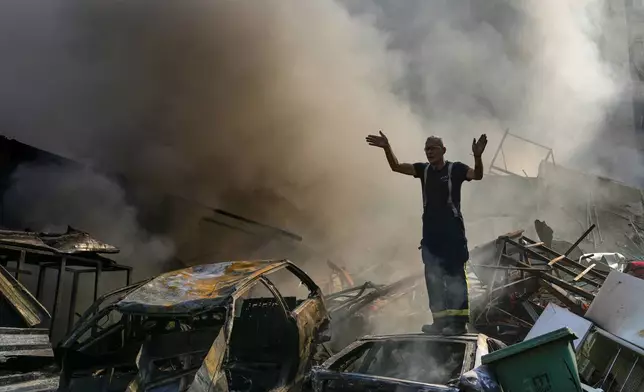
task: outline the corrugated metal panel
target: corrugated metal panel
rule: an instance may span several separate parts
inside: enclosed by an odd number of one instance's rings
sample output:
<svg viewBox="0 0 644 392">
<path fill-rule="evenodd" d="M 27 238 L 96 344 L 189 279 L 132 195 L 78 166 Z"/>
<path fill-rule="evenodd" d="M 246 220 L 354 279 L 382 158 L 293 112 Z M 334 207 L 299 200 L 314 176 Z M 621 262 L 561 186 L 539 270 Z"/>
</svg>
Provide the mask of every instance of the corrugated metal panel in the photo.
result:
<svg viewBox="0 0 644 392">
<path fill-rule="evenodd" d="M 0 329 L 0 362 L 13 357 L 23 357 L 27 356 L 36 357 L 53 357 L 53 352 L 48 334 L 48 330 L 44 329 L 1 328 Z"/>
<path fill-rule="evenodd" d="M 30 372 L 0 377 L 0 392 L 54 392 L 58 390 L 59 382 L 59 375 L 54 373 L 34 372 Z"/>
<path fill-rule="evenodd" d="M 33 327 L 43 323 L 51 318 L 45 307 L 19 282 L 2 266 L 0 266 L 0 293 L 11 305 L 23 319 L 27 326 Z"/>
<path fill-rule="evenodd" d="M 67 232 L 62 234 L 47 234 L 23 231 L 18 231 L 0 230 L 0 243 L 16 246 L 26 246 L 62 254 L 75 254 L 87 252 L 106 253 L 118 253 L 119 249 L 111 245 L 102 242 L 91 237 L 88 233 L 69 227 Z"/>
</svg>

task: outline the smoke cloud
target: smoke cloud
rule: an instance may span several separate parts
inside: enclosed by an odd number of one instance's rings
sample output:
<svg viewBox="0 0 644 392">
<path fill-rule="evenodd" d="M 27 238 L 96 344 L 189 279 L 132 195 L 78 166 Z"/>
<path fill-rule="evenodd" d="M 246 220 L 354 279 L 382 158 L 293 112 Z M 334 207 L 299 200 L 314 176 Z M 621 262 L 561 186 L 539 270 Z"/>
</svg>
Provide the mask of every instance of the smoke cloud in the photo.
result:
<svg viewBox="0 0 644 392">
<path fill-rule="evenodd" d="M 0 47 L 5 54 L 0 69 L 0 126 L 7 135 L 85 162 L 100 170 L 121 173 L 135 183 L 245 215 L 301 234 L 314 260 L 340 259 L 356 268 L 388 261 L 395 255 L 402 269 L 419 267 L 417 245 L 420 235 L 420 193 L 417 181 L 390 173 L 381 151 L 367 147 L 363 136 L 384 129 L 401 161 L 423 161 L 423 138 L 433 133 L 445 138 L 450 159 L 468 162 L 471 138 L 487 132 L 493 151 L 505 128 L 540 141 L 573 158 L 606 127 L 606 118 L 621 91 L 621 80 L 601 57 L 594 39 L 601 31 L 603 2 L 590 0 L 390 1 L 375 0 L 310 2 L 286 1 L 186 1 L 88 2 L 58 0 L 49 2 L 17 1 L 3 3 L 0 15 Z M 66 188 L 66 197 L 57 198 L 57 209 L 107 224 L 124 226 L 129 234 L 137 216 L 125 202 L 126 219 L 120 220 L 77 201 L 85 196 L 75 188 Z M 30 209 L 29 198 L 22 200 L 25 221 L 50 224 L 51 214 L 40 208 Z M 14 182 L 16 189 L 33 189 L 43 177 L 17 172 Z M 212 249 L 227 246 L 227 235 L 204 239 Z M 151 240 L 151 260 L 163 258 L 155 246 L 163 241 Z M 515 158 L 524 163 L 531 154 L 515 150 Z M 124 247 L 132 235 L 122 235 L 115 245 Z M 95 183 L 89 174 L 74 180 Z M 261 257 L 280 257 L 279 248 Z"/>
<path fill-rule="evenodd" d="M 16 180 L 14 185 L 4 194 L 5 222 L 14 227 L 56 233 L 64 233 L 69 226 L 89 231 L 93 236 L 111 244 L 119 244 L 120 251 L 117 256 L 112 256 L 134 267 L 142 267 L 144 273 L 163 273 L 164 261 L 170 260 L 174 250 L 171 240 L 158 235 L 154 235 L 141 228 L 138 220 L 136 208 L 129 204 L 121 187 L 113 180 L 90 169 L 72 168 L 53 166 L 24 165 L 17 168 L 13 175 Z"/>
</svg>

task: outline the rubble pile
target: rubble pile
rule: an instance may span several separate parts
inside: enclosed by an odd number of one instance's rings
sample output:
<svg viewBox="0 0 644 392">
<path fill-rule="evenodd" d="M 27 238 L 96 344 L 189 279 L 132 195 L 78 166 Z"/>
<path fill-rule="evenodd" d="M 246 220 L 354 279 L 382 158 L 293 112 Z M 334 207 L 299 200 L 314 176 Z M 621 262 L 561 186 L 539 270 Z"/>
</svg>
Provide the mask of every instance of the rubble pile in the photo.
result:
<svg viewBox="0 0 644 392">
<path fill-rule="evenodd" d="M 644 307 L 641 300 L 644 296 L 644 281 L 639 276 L 639 261 L 616 253 L 584 254 L 577 246 L 597 228 L 593 223 L 575 243 L 561 241 L 557 248 L 564 249 L 561 253 L 546 245 L 546 240 L 552 245 L 545 222 L 536 221 L 537 232 L 545 236 L 538 241 L 526 237 L 523 230 L 503 235 L 471 251 L 471 267 L 483 289 L 476 292 L 471 299 L 473 312 L 472 323 L 476 330 L 498 339 L 511 346 L 536 339 L 565 327 L 575 336 L 571 344 L 579 378 L 584 383 L 569 390 L 630 391 L 644 391 L 644 330 L 641 322 L 644 318 Z M 534 388 L 546 387 L 535 381 Z"/>
<path fill-rule="evenodd" d="M 471 299 L 473 315 L 473 325 L 478 330 L 484 331 L 508 343 L 515 343 L 522 340 L 545 308 L 550 303 L 556 303 L 569 309 L 576 314 L 584 314 L 605 280 L 608 273 L 593 265 L 586 266 L 548 247 L 542 242 L 533 240 L 523 235 L 523 231 L 503 235 L 494 241 L 472 250 L 471 255 L 471 267 L 486 289 Z M 570 252 L 577 246 L 570 247 Z"/>
<path fill-rule="evenodd" d="M 4 266 L 0 265 L 0 390 L 43 391 L 56 391 L 58 387 L 58 372 L 55 365 L 53 351 L 49 339 L 47 325 L 51 318 L 47 311 Z"/>
</svg>

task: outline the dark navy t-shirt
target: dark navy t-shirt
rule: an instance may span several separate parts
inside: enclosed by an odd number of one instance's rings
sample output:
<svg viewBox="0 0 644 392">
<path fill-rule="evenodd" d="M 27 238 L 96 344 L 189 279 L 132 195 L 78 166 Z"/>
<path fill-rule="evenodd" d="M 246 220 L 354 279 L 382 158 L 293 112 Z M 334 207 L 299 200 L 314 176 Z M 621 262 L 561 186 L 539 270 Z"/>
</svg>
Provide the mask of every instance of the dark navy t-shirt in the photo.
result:
<svg viewBox="0 0 644 392">
<path fill-rule="evenodd" d="M 456 215 L 447 200 L 449 192 L 447 183 L 449 162 L 445 162 L 443 169 L 437 170 L 430 166 L 427 172 L 427 184 L 425 184 L 425 170 L 430 163 L 414 163 L 415 177 L 420 179 L 425 203 L 423 214 L 423 243 L 433 253 L 442 258 L 455 259 L 465 262 L 468 258 L 467 251 L 467 244 L 462 216 L 460 209 L 461 195 L 461 189 L 463 182 L 468 181 L 466 177 L 469 168 L 466 164 L 459 162 L 453 162 L 451 175 L 452 189 L 452 201 L 456 211 Z"/>
</svg>

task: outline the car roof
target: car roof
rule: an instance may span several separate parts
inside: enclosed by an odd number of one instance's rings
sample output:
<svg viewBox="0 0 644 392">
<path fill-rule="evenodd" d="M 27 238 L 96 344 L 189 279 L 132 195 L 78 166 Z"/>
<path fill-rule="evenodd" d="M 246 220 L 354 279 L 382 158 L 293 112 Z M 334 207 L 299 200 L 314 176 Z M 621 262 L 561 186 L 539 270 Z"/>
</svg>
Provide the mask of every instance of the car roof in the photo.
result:
<svg viewBox="0 0 644 392">
<path fill-rule="evenodd" d="M 328 369 L 334 363 L 342 358 L 350 352 L 364 345 L 377 342 L 396 341 L 425 341 L 448 342 L 468 344 L 469 343 L 478 344 L 478 342 L 487 340 L 489 336 L 478 333 L 470 333 L 450 336 L 419 333 L 412 333 L 410 334 L 371 335 L 360 338 L 333 355 L 324 362 L 320 367 Z"/>
<path fill-rule="evenodd" d="M 243 287 L 263 274 L 291 263 L 287 260 L 263 260 L 259 261 L 239 261 L 221 262 L 196 266 L 170 272 L 157 276 L 133 291 L 115 305 L 121 313 L 176 315 L 188 315 L 210 310 L 219 307 L 226 307 L 230 302 L 236 291 Z"/>
</svg>

